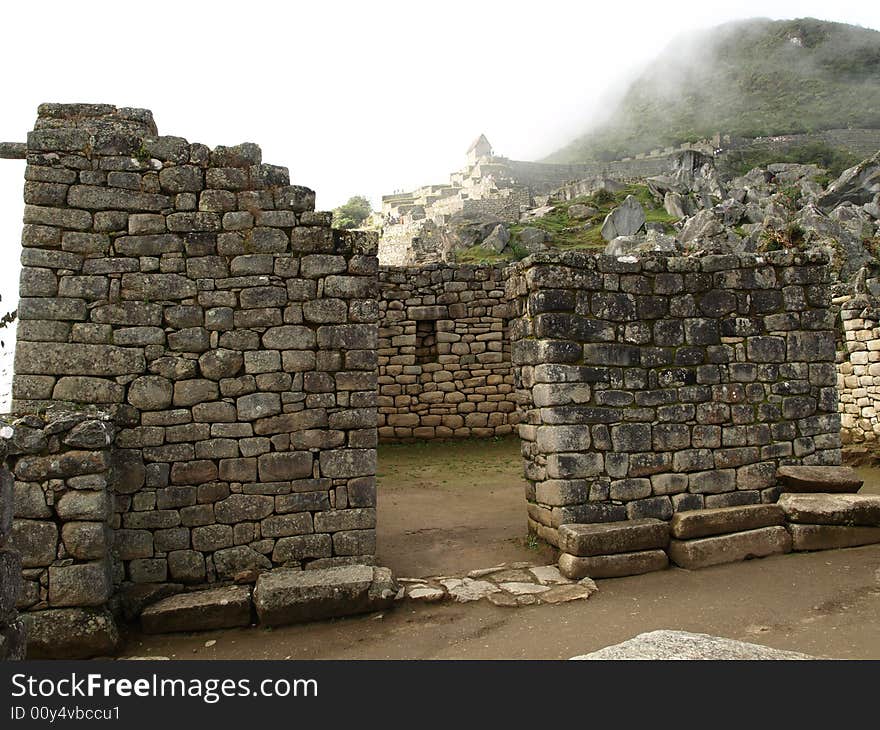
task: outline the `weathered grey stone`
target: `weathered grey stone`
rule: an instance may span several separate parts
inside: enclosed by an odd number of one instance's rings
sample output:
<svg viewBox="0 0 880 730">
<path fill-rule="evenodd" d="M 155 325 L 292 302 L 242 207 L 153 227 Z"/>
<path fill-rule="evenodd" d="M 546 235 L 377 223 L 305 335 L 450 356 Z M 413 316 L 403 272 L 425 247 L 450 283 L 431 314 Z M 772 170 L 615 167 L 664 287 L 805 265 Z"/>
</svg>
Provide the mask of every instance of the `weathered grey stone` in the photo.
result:
<svg viewBox="0 0 880 730">
<path fill-rule="evenodd" d="M 781 508 L 774 504 L 761 504 L 680 512 L 674 515 L 670 522 L 670 529 L 673 537 L 680 539 L 688 539 L 739 532 L 784 524 L 785 517 Z"/>
<path fill-rule="evenodd" d="M 43 567 L 49 565 L 54 561 L 57 552 L 58 534 L 57 526 L 51 522 L 16 519 L 12 527 L 10 545 L 21 554 L 23 567 L 28 568 Z"/>
<path fill-rule="evenodd" d="M 792 549 L 797 551 L 820 550 L 853 547 L 864 545 L 880 543 L 880 527 L 834 525 L 824 524 L 789 524 L 788 528 L 791 535 Z"/>
<path fill-rule="evenodd" d="M 258 467 L 260 480 L 266 482 L 281 481 L 304 478 L 312 476 L 313 460 L 311 452 L 277 452 L 261 455 L 258 459 Z"/>
<path fill-rule="evenodd" d="M 143 353 L 136 350 L 106 345 L 75 343 L 45 343 L 19 342 L 16 347 L 15 372 L 60 375 L 87 375 L 98 376 L 137 375 L 145 372 L 146 364 Z"/>
<path fill-rule="evenodd" d="M 151 375 L 137 378 L 130 384 L 128 392 L 128 402 L 140 410 L 162 410 L 171 406 L 173 397 L 173 384 L 165 378 L 158 376 Z"/>
<path fill-rule="evenodd" d="M 669 563 L 666 553 L 662 550 L 649 550 L 643 551 L 584 557 L 579 557 L 564 552 L 560 554 L 558 564 L 561 574 L 568 578 L 578 580 L 588 577 L 593 578 L 609 578 L 643 574 L 649 572 L 666 569 Z"/>
<path fill-rule="evenodd" d="M 575 660 L 713 660 L 810 660 L 816 657 L 795 652 L 785 651 L 750 643 L 725 638 L 679 631 L 661 630 L 641 634 L 622 643 L 607 647 L 588 654 L 572 657 Z"/>
<path fill-rule="evenodd" d="M 76 425 L 63 439 L 64 444 L 76 449 L 104 449 L 110 446 L 113 436 L 113 428 L 108 422 L 96 420 L 88 420 Z"/>
<path fill-rule="evenodd" d="M 163 599 L 147 607 L 141 614 L 141 626 L 143 631 L 148 634 L 190 631 L 202 631 L 251 625 L 251 590 L 249 586 L 231 586 L 179 594 Z"/>
<path fill-rule="evenodd" d="M 668 550 L 670 559 L 676 564 L 684 568 L 693 569 L 770 555 L 791 552 L 792 540 L 787 530 L 779 525 L 740 532 L 691 540 L 671 540 Z"/>
<path fill-rule="evenodd" d="M 62 520 L 81 520 L 102 522 L 108 519 L 113 509 L 112 501 L 106 491 L 93 491 L 75 490 L 65 493 L 58 501 L 55 508 L 58 515 Z"/>
<path fill-rule="evenodd" d="M 629 195 L 621 205 L 610 212 L 604 220 L 601 231 L 603 237 L 607 242 L 619 236 L 632 236 L 639 232 L 645 224 L 645 213 L 637 199 Z"/>
<path fill-rule="evenodd" d="M 256 393 L 237 398 L 236 405 L 239 420 L 244 421 L 250 421 L 261 419 L 281 413 L 281 400 L 279 395 L 275 393 Z"/>
<path fill-rule="evenodd" d="M 239 573 L 268 570 L 272 567 L 270 560 L 247 546 L 239 546 L 216 551 L 213 555 L 213 559 L 218 579 L 234 579 Z"/>
<path fill-rule="evenodd" d="M 27 632 L 27 659 L 79 659 L 112 655 L 120 645 L 120 636 L 112 615 L 109 611 L 99 609 L 79 608 L 64 608 L 27 613 L 23 617 Z"/>
<path fill-rule="evenodd" d="M 359 565 L 351 566 L 304 571 L 285 569 L 278 569 L 260 576 L 254 591 L 254 604 L 261 624 L 271 626 L 363 613 L 385 609 L 391 605 L 397 592 L 397 588 L 388 569 Z"/>
<path fill-rule="evenodd" d="M 278 538 L 272 554 L 272 563 L 280 563 L 299 562 L 318 558 L 331 557 L 333 548 L 332 541 L 330 534 L 304 534 Z"/>
<path fill-rule="evenodd" d="M 247 520 L 260 520 L 271 514 L 274 507 L 274 501 L 272 497 L 264 495 L 234 494 L 214 504 L 214 510 L 217 521 L 226 524 L 233 524 Z"/>
<path fill-rule="evenodd" d="M 577 524 L 563 525 L 559 526 L 559 550 L 576 556 L 585 557 L 665 548 L 669 539 L 669 525 L 661 520 L 648 518 L 631 521 L 590 524 Z"/>
<path fill-rule="evenodd" d="M 77 606 L 102 606 L 111 598 L 113 588 L 108 563 L 102 560 L 59 567 L 53 566 L 49 568 L 49 604 L 54 607 Z"/>
<path fill-rule="evenodd" d="M 855 470 L 850 467 L 840 466 L 782 466 L 777 471 L 777 480 L 785 492 L 856 493 L 864 483 Z"/>
<path fill-rule="evenodd" d="M 62 539 L 66 551 L 73 557 L 80 560 L 94 560 L 106 557 L 109 553 L 109 540 L 110 534 L 108 528 L 101 522 L 88 522 L 72 521 L 64 524 L 61 531 Z"/>
<path fill-rule="evenodd" d="M 787 520 L 793 523 L 880 527 L 880 495 L 866 494 L 782 494 L 778 501 L 778 506 L 784 513 Z"/>
</svg>

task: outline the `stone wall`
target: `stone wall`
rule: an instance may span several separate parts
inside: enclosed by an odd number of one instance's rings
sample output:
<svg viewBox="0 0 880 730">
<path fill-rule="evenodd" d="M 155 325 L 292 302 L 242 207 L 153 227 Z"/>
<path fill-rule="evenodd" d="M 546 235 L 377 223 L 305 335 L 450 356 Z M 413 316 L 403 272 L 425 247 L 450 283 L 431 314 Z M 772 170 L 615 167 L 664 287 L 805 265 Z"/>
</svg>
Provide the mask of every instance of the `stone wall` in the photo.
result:
<svg viewBox="0 0 880 730">
<path fill-rule="evenodd" d="M 876 302 L 864 297 L 857 297 L 842 303 L 840 314 L 840 324 L 837 359 L 837 379 L 843 443 L 855 443 L 876 442 L 880 437 L 880 313 Z"/>
<path fill-rule="evenodd" d="M 668 519 L 675 511 L 776 501 L 775 474 L 778 464 L 839 464 L 840 434 L 827 262 L 818 254 L 733 255 L 680 258 L 613 257 L 568 253 L 534 255 L 512 268 L 507 291 L 517 302 L 517 318 L 511 325 L 514 365 L 521 366 L 520 397 L 526 412 L 519 431 L 523 444 L 528 490 L 530 528 L 552 543 L 560 524 L 611 521 L 649 517 Z"/>
<path fill-rule="evenodd" d="M 289 184 L 287 169 L 264 164 L 256 144 L 210 148 L 178 137 L 158 136 L 150 111 L 100 105 L 42 105 L 34 132 L 28 136 L 20 306 L 13 393 L 15 413 L 39 412 L 50 406 L 99 407 L 109 412 L 116 429 L 112 453 L 115 496 L 115 542 L 122 584 L 191 583 L 254 578 L 255 572 L 276 565 L 312 568 L 354 562 L 372 562 L 375 549 L 376 387 L 376 241 L 372 235 L 331 230 L 329 213 L 315 213 L 313 191 Z M 42 484 L 43 477 L 18 475 L 24 481 Z"/>
<path fill-rule="evenodd" d="M 24 659 L 26 646 L 24 624 L 16 609 L 16 605 L 21 579 L 21 556 L 17 549 L 9 543 L 13 527 L 13 478 L 8 469 L 0 464 L 0 661 L 12 659 Z M 0 440 L 0 451 L 4 450 L 9 429 L 4 429 L 3 436 Z"/>
<path fill-rule="evenodd" d="M 456 265 L 432 265 L 421 268 L 380 267 L 379 328 L 379 437 L 384 440 L 484 437 L 509 435 L 518 421 L 507 324 L 509 309 L 504 298 L 503 268 Z"/>
</svg>

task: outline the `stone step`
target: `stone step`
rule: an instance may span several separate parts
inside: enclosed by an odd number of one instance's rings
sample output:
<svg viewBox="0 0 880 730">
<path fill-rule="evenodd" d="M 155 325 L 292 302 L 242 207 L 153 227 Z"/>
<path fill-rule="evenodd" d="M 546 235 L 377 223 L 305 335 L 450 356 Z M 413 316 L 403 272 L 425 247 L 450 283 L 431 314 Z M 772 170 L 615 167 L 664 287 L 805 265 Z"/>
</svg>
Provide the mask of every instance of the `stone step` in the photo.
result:
<svg viewBox="0 0 880 730">
<path fill-rule="evenodd" d="M 760 504 L 688 511 L 675 513 L 670 522 L 670 530 L 673 538 L 688 539 L 739 532 L 784 524 L 785 518 L 782 508 L 774 504 Z"/>
<path fill-rule="evenodd" d="M 776 472 L 777 481 L 783 492 L 806 493 L 855 493 L 862 487 L 863 481 L 853 468 L 844 466 L 782 466 Z"/>
<path fill-rule="evenodd" d="M 790 524 L 788 528 L 791 534 L 793 551 L 809 551 L 844 548 L 880 543 L 880 527 L 801 524 Z"/>
<path fill-rule="evenodd" d="M 559 548 L 562 552 L 581 557 L 600 556 L 665 548 L 669 539 L 669 527 L 666 522 L 653 518 L 644 518 L 635 520 L 605 523 L 579 524 L 567 524 L 559 526 Z"/>
<path fill-rule="evenodd" d="M 254 591 L 254 603 L 260 623 L 264 625 L 275 626 L 383 610 L 393 603 L 397 590 L 390 569 L 364 565 L 352 565 L 339 567 L 311 570 L 280 569 L 262 573 L 258 579 Z"/>
<path fill-rule="evenodd" d="M 141 624 L 143 632 L 150 634 L 209 630 L 251 625 L 251 590 L 249 586 L 229 586 L 178 594 L 163 599 L 145 608 L 141 615 Z"/>
<path fill-rule="evenodd" d="M 742 532 L 689 540 L 671 540 L 668 550 L 670 559 L 678 566 L 689 569 L 694 569 L 759 557 L 790 552 L 792 540 L 786 528 L 781 526 L 773 526 Z"/>
<path fill-rule="evenodd" d="M 669 563 L 665 550 L 660 549 L 584 557 L 577 556 L 562 552 L 557 563 L 561 573 L 568 578 L 578 580 L 588 577 L 596 579 L 621 577 L 641 574 L 666 569 Z"/>
<path fill-rule="evenodd" d="M 810 524 L 861 526 L 880 526 L 880 495 L 844 494 L 784 494 L 780 496 L 778 504 L 789 521 L 795 523 Z"/>
</svg>

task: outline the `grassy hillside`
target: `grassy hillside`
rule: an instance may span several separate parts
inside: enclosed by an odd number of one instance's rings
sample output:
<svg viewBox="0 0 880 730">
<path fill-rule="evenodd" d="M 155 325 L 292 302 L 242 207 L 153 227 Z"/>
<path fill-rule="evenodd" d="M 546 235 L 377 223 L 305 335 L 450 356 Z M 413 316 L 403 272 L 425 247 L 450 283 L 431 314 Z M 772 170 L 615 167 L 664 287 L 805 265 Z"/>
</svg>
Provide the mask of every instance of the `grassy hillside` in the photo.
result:
<svg viewBox="0 0 880 730">
<path fill-rule="evenodd" d="M 526 257 L 528 251 L 519 244 L 518 237 L 524 227 L 539 228 L 548 234 L 547 247 L 560 250 L 583 250 L 597 252 L 604 250 L 607 244 L 601 235 L 601 228 L 605 218 L 610 211 L 622 204 L 628 195 L 636 197 L 644 209 L 647 223 L 661 223 L 669 233 L 672 229 L 672 224 L 679 219 L 668 214 L 651 195 L 647 187 L 643 185 L 631 185 L 616 193 L 601 191 L 592 195 L 554 204 L 553 210 L 543 217 L 510 226 L 511 240 L 511 252 L 498 255 L 480 246 L 474 246 L 457 253 L 456 259 L 457 263 L 482 264 L 492 264 Z M 576 204 L 582 204 L 596 209 L 595 213 L 587 219 L 574 219 L 569 214 L 569 209 Z"/>
<path fill-rule="evenodd" d="M 854 26 L 809 19 L 778 21 L 757 19 L 727 24 L 696 36 L 676 39 L 632 85 L 608 121 L 547 158 L 548 162 L 572 163 L 592 160 L 615 159 L 659 147 L 706 138 L 717 132 L 748 137 L 852 127 L 880 128 L 880 32 Z"/>
</svg>

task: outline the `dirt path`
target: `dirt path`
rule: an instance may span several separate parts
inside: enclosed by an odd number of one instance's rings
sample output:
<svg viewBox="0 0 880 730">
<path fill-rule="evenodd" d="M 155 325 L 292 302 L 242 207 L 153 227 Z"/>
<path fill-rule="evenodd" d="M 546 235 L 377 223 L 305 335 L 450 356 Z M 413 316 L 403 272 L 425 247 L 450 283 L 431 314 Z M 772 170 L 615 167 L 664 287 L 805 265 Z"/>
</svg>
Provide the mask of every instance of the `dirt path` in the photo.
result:
<svg viewBox="0 0 880 730">
<path fill-rule="evenodd" d="M 130 636 L 125 654 L 207 659 L 408 659 L 560 659 L 602 648 L 646 631 L 664 628 L 703 632 L 816 655 L 841 658 L 880 658 L 880 544 L 861 548 L 780 556 L 694 571 L 674 569 L 642 576 L 599 581 L 600 592 L 588 600 L 553 606 L 498 608 L 486 602 L 436 605 L 400 604 L 387 613 L 269 630 L 256 628 L 171 636 Z M 458 574 L 508 561 L 551 562 L 550 551 L 530 544 L 526 537 L 519 444 L 514 440 L 383 447 L 380 451 L 379 508 L 379 560 L 401 576 Z M 880 492 L 880 469 L 859 469 L 866 481 L 865 492 Z"/>
</svg>

